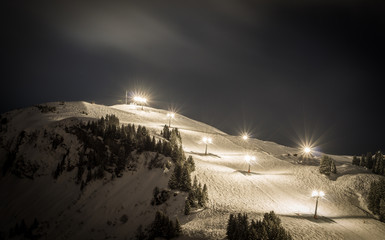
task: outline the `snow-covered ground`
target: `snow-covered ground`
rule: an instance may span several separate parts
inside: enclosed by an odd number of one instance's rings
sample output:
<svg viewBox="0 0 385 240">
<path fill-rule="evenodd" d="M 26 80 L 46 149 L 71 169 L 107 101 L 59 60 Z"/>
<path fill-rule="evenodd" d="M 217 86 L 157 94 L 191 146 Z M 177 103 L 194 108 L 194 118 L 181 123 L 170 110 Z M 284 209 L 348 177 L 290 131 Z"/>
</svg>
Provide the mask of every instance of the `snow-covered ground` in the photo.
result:
<svg viewBox="0 0 385 240">
<path fill-rule="evenodd" d="M 16 221 L 24 218 L 30 222 L 36 217 L 49 222 L 48 233 L 49 239 L 100 239 L 116 237 L 120 239 L 131 235 L 140 223 L 146 225 L 152 220 L 157 209 L 165 211 L 171 218 L 178 217 L 187 236 L 215 239 L 223 239 L 225 235 L 225 227 L 230 213 L 248 213 L 250 218 L 260 218 L 265 212 L 274 211 L 281 217 L 283 226 L 287 228 L 295 239 L 385 239 L 385 225 L 374 218 L 367 209 L 365 199 L 369 188 L 370 182 L 380 177 L 360 168 L 351 165 L 351 156 L 332 156 L 336 161 L 338 174 L 328 178 L 318 173 L 318 166 L 297 164 L 294 155 L 299 150 L 252 138 L 246 142 L 237 136 L 231 136 L 208 125 L 177 114 L 170 124 L 180 130 L 186 155 L 192 155 L 196 164 L 196 171 L 192 173 L 198 177 L 199 181 L 208 185 L 210 202 L 207 209 L 196 212 L 188 216 L 183 215 L 185 192 L 172 196 L 164 205 L 153 207 L 150 203 L 154 186 L 166 187 L 169 175 L 160 169 L 149 170 L 141 165 L 137 172 L 126 172 L 123 177 L 113 181 L 107 179 L 93 182 L 88 186 L 83 194 L 74 183 L 75 172 L 61 176 L 57 181 L 53 180 L 47 169 L 53 169 L 58 162 L 50 162 L 50 154 L 55 158 L 55 153 L 49 153 L 49 149 L 40 148 L 39 152 L 24 149 L 35 162 L 44 163 L 46 166 L 35 180 L 20 179 L 8 174 L 0 179 L 0 215 L 2 231 L 14 225 Z M 35 107 L 8 112 L 1 116 L 10 119 L 7 131 L 3 136 L 5 140 L 15 138 L 21 130 L 31 132 L 43 127 L 52 129 L 76 118 L 87 119 L 95 119 L 110 114 L 115 114 L 123 124 L 130 123 L 143 125 L 150 129 L 151 134 L 158 136 L 164 125 L 168 123 L 167 111 L 148 107 L 143 108 L 129 105 L 106 106 L 82 102 L 65 102 L 64 104 L 48 102 L 47 106 L 56 106 L 56 112 L 42 113 Z M 327 195 L 319 201 L 318 219 L 313 219 L 315 200 L 310 195 L 314 189 L 323 190 Z M 205 144 L 201 140 L 203 136 L 212 137 L 213 143 L 208 146 L 209 155 L 204 155 Z M 256 160 L 251 162 L 251 172 L 247 173 L 248 165 L 244 159 L 245 154 L 255 155 Z M 78 146 L 76 139 L 65 139 L 66 144 L 72 145 L 74 155 Z M 128 217 L 128 223 L 122 223 L 119 219 L 125 213 Z M 43 143 L 37 146 L 45 146 L 42 134 L 36 138 Z"/>
</svg>

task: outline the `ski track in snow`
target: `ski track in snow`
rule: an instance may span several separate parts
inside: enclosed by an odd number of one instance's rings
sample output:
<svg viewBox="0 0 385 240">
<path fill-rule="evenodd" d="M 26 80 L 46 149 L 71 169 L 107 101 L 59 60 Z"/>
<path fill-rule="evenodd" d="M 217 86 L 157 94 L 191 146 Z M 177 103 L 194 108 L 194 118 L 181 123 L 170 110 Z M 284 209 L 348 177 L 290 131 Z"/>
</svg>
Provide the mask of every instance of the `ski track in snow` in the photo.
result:
<svg viewBox="0 0 385 240">
<path fill-rule="evenodd" d="M 37 215 L 51 222 L 52 228 L 59 231 L 51 231 L 49 236 L 58 239 L 76 238 L 80 239 L 91 238 L 98 239 L 116 237 L 120 238 L 134 232 L 139 223 L 149 224 L 158 208 L 164 210 L 172 217 L 178 216 L 186 235 L 181 239 L 190 237 L 208 239 L 224 239 L 229 213 L 247 213 L 250 219 L 260 219 L 265 212 L 274 211 L 281 217 L 283 226 L 297 239 L 385 239 L 385 224 L 374 219 L 366 209 L 365 196 L 370 182 L 380 177 L 350 165 L 351 156 L 332 156 L 336 161 L 339 173 L 331 180 L 318 173 L 318 167 L 294 164 L 295 160 L 287 155 L 297 153 L 298 149 L 282 146 L 275 143 L 252 139 L 245 142 L 239 137 L 229 135 L 208 125 L 177 114 L 171 125 L 180 130 L 186 155 L 193 155 L 196 165 L 196 170 L 191 176 L 198 176 L 198 181 L 208 186 L 210 200 L 207 209 L 197 211 L 188 216 L 183 215 L 185 193 L 180 193 L 161 206 L 155 208 L 149 204 L 154 186 L 167 186 L 168 175 L 159 170 L 148 170 L 143 166 L 135 173 L 126 172 L 119 181 L 101 181 L 90 184 L 79 199 L 79 188 L 73 183 L 73 176 L 61 177 L 55 182 L 48 176 L 38 178 L 33 181 L 16 179 L 10 175 L 0 180 L 0 189 L 5 190 L 8 194 L 0 199 L 0 215 L 9 217 L 10 221 L 2 219 L 1 224 L 9 228 L 19 218 L 30 219 Z M 45 104 L 58 108 L 55 112 L 42 114 L 34 107 L 8 112 L 3 115 L 12 119 L 6 139 L 16 138 L 19 131 L 24 130 L 31 132 L 44 126 L 54 127 L 75 119 L 92 120 L 110 114 L 115 114 L 122 124 L 132 123 L 146 126 L 153 135 L 159 136 L 160 131 L 168 121 L 166 115 L 167 111 L 146 107 L 142 110 L 134 106 L 125 105 L 105 106 L 83 102 L 65 102 L 64 104 L 54 103 Z M 324 190 L 327 196 L 319 201 L 318 219 L 313 219 L 315 200 L 309 196 L 314 189 Z M 204 135 L 213 138 L 213 144 L 208 145 L 209 156 L 203 154 L 205 145 L 201 140 Z M 246 154 L 256 155 L 256 161 L 251 162 L 251 173 L 247 173 L 248 164 L 243 160 Z M 128 214 L 128 225 L 124 225 L 118 221 L 121 214 Z M 71 147 L 76 148 L 76 139 L 66 140 Z M 52 169 L 57 163 L 48 163 L 45 169 Z M 28 203 L 35 207 L 27 212 L 25 205 Z M 20 192 L 22 186 L 26 186 L 30 191 Z M 39 197 L 28 201 L 37 192 Z M 45 209 L 45 213 L 39 213 L 38 209 Z M 15 186 L 13 190 L 8 187 Z"/>
</svg>

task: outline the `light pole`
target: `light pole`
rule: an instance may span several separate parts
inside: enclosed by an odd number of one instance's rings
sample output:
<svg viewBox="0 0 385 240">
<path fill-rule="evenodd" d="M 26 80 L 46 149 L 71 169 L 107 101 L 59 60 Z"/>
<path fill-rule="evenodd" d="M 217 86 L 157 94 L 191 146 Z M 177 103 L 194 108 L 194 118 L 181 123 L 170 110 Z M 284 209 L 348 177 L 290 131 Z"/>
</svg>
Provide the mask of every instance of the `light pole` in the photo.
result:
<svg viewBox="0 0 385 240">
<path fill-rule="evenodd" d="M 202 140 L 205 144 L 205 155 L 207 155 L 207 145 L 212 143 L 212 138 L 208 137 L 203 137 Z"/>
<path fill-rule="evenodd" d="M 314 190 L 312 193 L 312 197 L 315 197 L 316 199 L 316 204 L 315 209 L 314 218 L 317 218 L 317 214 L 318 204 L 319 197 L 324 197 L 325 195 L 326 194 L 322 191 L 320 191 Z"/>
<path fill-rule="evenodd" d="M 175 117 L 175 113 L 171 112 L 166 114 L 168 115 L 167 116 L 169 120 L 169 129 L 171 124 L 171 119 L 174 119 Z"/>
<path fill-rule="evenodd" d="M 250 166 L 250 161 L 254 161 L 257 159 L 253 156 L 247 155 L 245 157 L 245 161 L 247 162 L 249 166 L 248 167 L 248 173 L 250 173 L 250 169 L 251 165 Z"/>
</svg>

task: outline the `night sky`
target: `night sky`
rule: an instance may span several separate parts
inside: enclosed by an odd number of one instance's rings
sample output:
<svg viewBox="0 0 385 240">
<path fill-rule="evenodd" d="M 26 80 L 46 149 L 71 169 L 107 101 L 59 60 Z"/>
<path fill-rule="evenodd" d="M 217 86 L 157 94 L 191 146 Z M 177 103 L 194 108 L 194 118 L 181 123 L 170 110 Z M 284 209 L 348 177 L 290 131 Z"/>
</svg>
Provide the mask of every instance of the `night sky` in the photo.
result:
<svg viewBox="0 0 385 240">
<path fill-rule="evenodd" d="M 230 134 L 237 134 L 246 129 L 254 137 L 296 147 L 303 138 L 313 142 L 322 152 L 338 154 L 358 154 L 385 149 L 385 134 L 384 117 L 385 89 L 381 83 L 385 78 L 385 1 L 246 1 L 240 0 L 192 1 L 188 0 L 162 1 L 104 1 L 110 4 L 99 1 L 28 1 L 8 0 L 2 4 L 3 28 L 2 57 L 5 61 L 1 85 L 0 112 L 52 101 L 94 101 L 99 104 L 112 105 L 124 99 L 125 91 L 142 91 L 149 95 L 151 106 L 167 109 L 174 106 L 183 115 L 212 125 Z"/>
</svg>

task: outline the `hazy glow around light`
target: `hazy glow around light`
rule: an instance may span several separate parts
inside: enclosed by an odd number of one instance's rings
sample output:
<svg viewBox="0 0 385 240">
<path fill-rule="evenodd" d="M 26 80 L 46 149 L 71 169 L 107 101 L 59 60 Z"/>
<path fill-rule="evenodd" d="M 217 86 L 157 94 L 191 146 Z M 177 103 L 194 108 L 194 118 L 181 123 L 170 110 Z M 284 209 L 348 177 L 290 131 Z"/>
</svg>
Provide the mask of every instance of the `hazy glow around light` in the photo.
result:
<svg viewBox="0 0 385 240">
<path fill-rule="evenodd" d="M 310 153 L 311 152 L 311 148 L 309 147 L 304 147 L 304 152 L 306 153 Z"/>
<path fill-rule="evenodd" d="M 136 102 L 141 103 L 147 103 L 147 99 L 143 97 L 137 96 L 136 96 L 132 99 Z"/>
<path fill-rule="evenodd" d="M 206 137 L 204 137 L 203 136 L 202 141 L 207 144 L 208 143 L 210 143 L 211 145 L 212 141 L 212 138 Z"/>
<path fill-rule="evenodd" d="M 322 191 L 320 191 L 314 190 L 312 193 L 312 197 L 324 197 L 325 195 L 326 194 Z"/>
<path fill-rule="evenodd" d="M 175 117 L 175 113 L 174 113 L 170 112 L 172 113 L 167 113 L 167 117 L 170 118 L 174 118 Z"/>
<path fill-rule="evenodd" d="M 244 134 L 242 137 L 243 140 L 247 140 L 249 138 L 248 135 Z"/>
<path fill-rule="evenodd" d="M 245 159 L 245 161 L 249 163 L 251 161 L 255 161 L 256 159 L 254 156 L 246 155 L 244 159 Z"/>
</svg>

